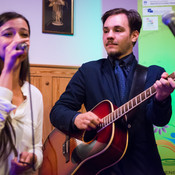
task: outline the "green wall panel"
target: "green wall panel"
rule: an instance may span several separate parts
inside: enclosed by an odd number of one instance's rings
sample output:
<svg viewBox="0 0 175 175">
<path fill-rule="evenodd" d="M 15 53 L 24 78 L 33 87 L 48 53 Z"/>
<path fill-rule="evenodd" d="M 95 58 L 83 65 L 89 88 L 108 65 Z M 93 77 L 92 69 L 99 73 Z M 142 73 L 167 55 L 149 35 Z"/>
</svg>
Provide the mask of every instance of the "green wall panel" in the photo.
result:
<svg viewBox="0 0 175 175">
<path fill-rule="evenodd" d="M 174 4 L 170 6 L 171 5 L 167 5 L 147 6 L 145 7 L 142 2 L 142 0 L 138 0 L 138 10 L 142 17 L 142 19 L 147 20 L 147 23 L 148 27 L 152 25 L 153 26 L 156 21 L 152 21 L 150 17 L 156 17 L 158 20 L 158 29 L 156 30 L 143 30 L 143 26 L 139 37 L 138 45 L 139 57 L 139 63 L 144 65 L 147 66 L 154 65 L 158 65 L 164 67 L 166 71 L 170 74 L 175 71 L 175 38 L 168 27 L 164 24 L 162 22 L 162 14 L 156 15 L 156 13 L 153 15 L 147 15 L 143 14 L 143 9 L 145 8 L 149 8 L 149 10 L 155 9 L 158 10 L 160 6 L 160 13 L 162 7 L 167 7 L 171 8 L 174 12 L 175 8 Z M 170 174 L 175 174 L 175 92 L 173 92 L 172 95 L 172 105 L 173 113 L 170 121 L 169 124 L 163 127 L 158 127 L 154 126 L 155 135 L 158 148 L 160 153 L 163 166 L 165 171 L 167 175 Z"/>
</svg>

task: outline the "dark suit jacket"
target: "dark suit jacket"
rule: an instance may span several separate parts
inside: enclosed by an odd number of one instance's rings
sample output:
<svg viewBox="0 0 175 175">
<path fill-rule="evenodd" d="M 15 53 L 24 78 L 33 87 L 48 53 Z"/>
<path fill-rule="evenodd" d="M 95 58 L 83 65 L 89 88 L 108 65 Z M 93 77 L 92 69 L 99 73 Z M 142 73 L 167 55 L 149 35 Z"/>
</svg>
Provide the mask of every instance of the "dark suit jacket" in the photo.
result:
<svg viewBox="0 0 175 175">
<path fill-rule="evenodd" d="M 51 122 L 55 127 L 64 132 L 76 132 L 77 129 L 74 127 L 72 122 L 75 115 L 76 116 L 83 103 L 87 111 L 91 110 L 96 105 L 103 100 L 107 99 L 111 101 L 114 105 L 119 106 L 122 104 L 119 97 L 117 84 L 115 76 L 111 62 L 107 59 L 100 59 L 100 60 L 89 62 L 82 65 L 73 77 L 69 83 L 65 91 L 60 98 L 56 103 L 53 108 L 50 115 Z M 160 175 L 164 174 L 162 167 L 155 140 L 154 136 L 153 125 L 162 126 L 166 125 L 169 121 L 171 116 L 171 97 L 168 97 L 163 103 L 159 103 L 152 97 L 141 105 L 138 110 L 134 117 L 134 119 L 131 124 L 132 127 L 129 130 L 129 141 L 128 148 L 124 156 L 121 161 L 114 166 L 101 173 L 102 174 L 133 175 Z M 156 66 L 150 66 L 148 69 L 147 77 L 145 85 L 145 89 L 153 85 L 154 82 L 158 79 L 160 79 L 161 74 L 165 71 L 163 68 Z M 132 83 L 133 73 L 137 63 L 135 59 L 131 71 L 128 78 L 128 89 L 130 89 Z"/>
</svg>

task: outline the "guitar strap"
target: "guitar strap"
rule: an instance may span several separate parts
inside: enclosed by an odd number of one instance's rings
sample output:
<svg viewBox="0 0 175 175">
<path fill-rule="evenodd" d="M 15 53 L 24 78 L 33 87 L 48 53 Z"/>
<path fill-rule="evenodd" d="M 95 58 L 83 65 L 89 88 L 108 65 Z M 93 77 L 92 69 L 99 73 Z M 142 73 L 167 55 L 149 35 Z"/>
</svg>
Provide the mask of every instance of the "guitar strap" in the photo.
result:
<svg viewBox="0 0 175 175">
<path fill-rule="evenodd" d="M 139 64 L 137 64 L 136 68 L 134 73 L 133 80 L 129 96 L 129 99 L 131 99 L 138 95 L 140 93 L 144 91 L 144 88 L 147 76 L 147 72 L 148 68 Z M 139 108 L 135 108 L 135 109 L 128 113 L 127 118 L 127 127 L 131 128 L 130 127 L 130 126 L 133 120 L 135 115 L 138 109 Z"/>
<path fill-rule="evenodd" d="M 130 93 L 129 95 L 129 99 L 133 98 L 134 97 L 143 91 L 144 91 L 144 86 L 146 81 L 147 75 L 147 70 L 148 68 L 139 64 L 137 64 L 136 69 L 134 73 L 133 80 Z"/>
</svg>

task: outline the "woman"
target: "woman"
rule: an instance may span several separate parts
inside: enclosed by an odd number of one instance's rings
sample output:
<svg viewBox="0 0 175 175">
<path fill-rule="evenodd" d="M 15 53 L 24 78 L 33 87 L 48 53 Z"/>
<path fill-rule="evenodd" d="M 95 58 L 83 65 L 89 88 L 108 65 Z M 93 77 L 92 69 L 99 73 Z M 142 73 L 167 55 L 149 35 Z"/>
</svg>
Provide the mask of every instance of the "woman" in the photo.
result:
<svg viewBox="0 0 175 175">
<path fill-rule="evenodd" d="M 23 16 L 17 13 L 13 12 L 7 12 L 0 15 L 0 85 L 0 174 L 31 174 L 33 170 L 38 168 L 41 165 L 43 157 L 42 152 L 42 135 L 43 113 L 43 101 L 42 96 L 39 90 L 35 87 L 31 85 L 26 81 L 29 70 L 28 59 L 28 51 L 30 43 L 30 28 L 28 20 Z M 23 43 L 26 47 L 22 47 Z"/>
</svg>

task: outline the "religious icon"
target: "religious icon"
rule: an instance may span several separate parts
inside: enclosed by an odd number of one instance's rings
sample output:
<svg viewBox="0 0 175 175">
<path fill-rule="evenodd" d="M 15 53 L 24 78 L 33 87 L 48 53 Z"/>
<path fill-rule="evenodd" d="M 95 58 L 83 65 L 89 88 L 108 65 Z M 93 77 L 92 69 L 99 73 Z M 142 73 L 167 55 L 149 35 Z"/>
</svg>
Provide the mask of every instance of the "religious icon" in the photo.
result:
<svg viewBox="0 0 175 175">
<path fill-rule="evenodd" d="M 63 8 L 65 5 L 65 0 L 49 0 L 50 2 L 49 7 L 52 7 L 53 9 L 53 15 L 52 13 L 53 20 L 52 24 L 55 25 L 59 26 L 63 25 Z"/>
<path fill-rule="evenodd" d="M 73 0 L 43 0 L 43 20 L 42 31 L 45 33 L 52 33 L 69 34 L 73 35 Z"/>
</svg>

